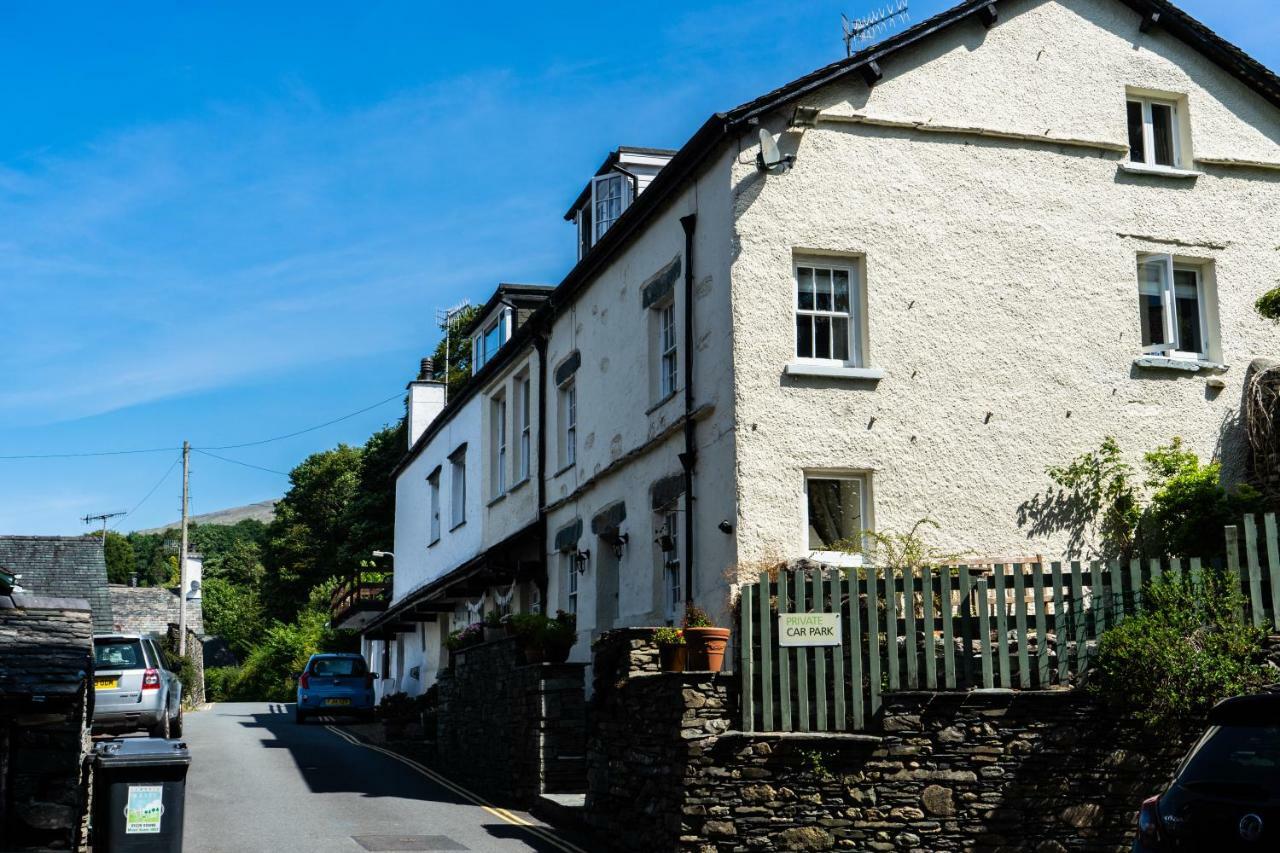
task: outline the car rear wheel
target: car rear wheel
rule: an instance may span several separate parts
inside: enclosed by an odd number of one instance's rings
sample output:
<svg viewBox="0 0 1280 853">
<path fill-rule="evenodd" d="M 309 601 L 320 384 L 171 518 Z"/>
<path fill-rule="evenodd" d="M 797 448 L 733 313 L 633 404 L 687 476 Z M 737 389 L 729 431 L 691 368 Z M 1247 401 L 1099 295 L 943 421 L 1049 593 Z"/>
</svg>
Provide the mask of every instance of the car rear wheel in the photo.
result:
<svg viewBox="0 0 1280 853">
<path fill-rule="evenodd" d="M 298 708 L 299 709 L 295 709 L 295 723 L 299 725 L 305 724 L 306 720 L 306 713 L 302 709 Z"/>
<path fill-rule="evenodd" d="M 183 709 L 179 707 L 177 715 L 169 722 L 170 736 L 174 738 L 178 738 L 182 737 L 183 729 Z"/>
<path fill-rule="evenodd" d="M 149 735 L 154 738 L 170 739 L 170 720 L 167 713 L 163 713 L 160 720 L 149 729 Z"/>
</svg>

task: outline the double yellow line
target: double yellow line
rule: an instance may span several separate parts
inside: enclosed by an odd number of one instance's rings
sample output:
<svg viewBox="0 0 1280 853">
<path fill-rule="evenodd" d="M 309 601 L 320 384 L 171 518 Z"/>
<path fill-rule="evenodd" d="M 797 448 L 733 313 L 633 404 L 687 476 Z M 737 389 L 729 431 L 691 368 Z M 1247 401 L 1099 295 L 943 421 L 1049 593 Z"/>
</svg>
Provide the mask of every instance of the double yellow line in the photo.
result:
<svg viewBox="0 0 1280 853">
<path fill-rule="evenodd" d="M 508 810 L 495 806 L 480 796 L 460 786 L 443 776 L 418 762 L 392 751 L 364 741 L 349 733 L 333 725 L 326 725 L 326 729 L 351 744 L 381 753 L 408 766 L 418 773 L 442 786 L 494 816 L 507 823 L 521 828 L 540 839 L 567 853 L 588 853 L 588 852 L 554 835 L 541 825 L 531 822 Z"/>
</svg>

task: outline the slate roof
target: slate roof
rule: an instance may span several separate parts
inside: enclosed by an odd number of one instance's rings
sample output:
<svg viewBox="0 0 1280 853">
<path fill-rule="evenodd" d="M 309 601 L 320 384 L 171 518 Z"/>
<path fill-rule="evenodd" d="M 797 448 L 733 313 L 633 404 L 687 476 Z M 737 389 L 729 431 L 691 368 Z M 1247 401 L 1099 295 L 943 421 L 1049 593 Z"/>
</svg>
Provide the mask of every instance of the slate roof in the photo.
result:
<svg viewBox="0 0 1280 853">
<path fill-rule="evenodd" d="M 91 607 L 94 633 L 109 633 L 112 629 L 112 612 L 108 589 L 105 557 L 99 540 L 86 537 L 33 536 L 0 536 L 0 568 L 21 576 L 17 583 L 28 596 L 86 599 Z"/>
<path fill-rule="evenodd" d="M 78 696 L 91 660 L 91 622 L 84 601 L 16 595 L 0 597 L 0 710 L 13 706 L 21 707 L 36 697 L 41 701 L 53 700 L 72 701 Z"/>
<path fill-rule="evenodd" d="M 108 586 L 111 603 L 113 631 L 125 633 L 141 633 L 161 636 L 165 634 L 170 624 L 177 625 L 179 621 L 179 599 L 177 590 L 163 587 L 134 587 L 112 584 Z M 201 600 L 188 602 L 188 629 L 198 635 L 204 635 Z"/>
</svg>

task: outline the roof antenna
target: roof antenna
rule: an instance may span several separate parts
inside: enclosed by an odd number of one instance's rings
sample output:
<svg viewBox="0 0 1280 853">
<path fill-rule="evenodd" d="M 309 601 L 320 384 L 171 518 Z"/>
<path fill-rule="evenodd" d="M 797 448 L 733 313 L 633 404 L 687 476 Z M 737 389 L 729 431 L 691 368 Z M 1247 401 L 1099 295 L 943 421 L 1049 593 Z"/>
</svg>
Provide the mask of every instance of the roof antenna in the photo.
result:
<svg viewBox="0 0 1280 853">
<path fill-rule="evenodd" d="M 909 17 L 908 8 L 909 0 L 893 0 L 887 5 L 864 16 L 852 19 L 842 14 L 843 38 L 846 49 L 846 56 L 850 56 L 854 53 L 853 44 L 857 43 L 859 50 L 872 43 L 889 30 L 907 21 Z"/>
<path fill-rule="evenodd" d="M 436 310 L 436 324 L 445 332 L 445 360 L 443 376 L 444 380 L 444 395 L 447 403 L 449 378 L 452 361 L 451 356 L 451 327 L 456 317 L 472 306 L 469 299 L 463 299 L 462 301 L 450 308 Z"/>
</svg>

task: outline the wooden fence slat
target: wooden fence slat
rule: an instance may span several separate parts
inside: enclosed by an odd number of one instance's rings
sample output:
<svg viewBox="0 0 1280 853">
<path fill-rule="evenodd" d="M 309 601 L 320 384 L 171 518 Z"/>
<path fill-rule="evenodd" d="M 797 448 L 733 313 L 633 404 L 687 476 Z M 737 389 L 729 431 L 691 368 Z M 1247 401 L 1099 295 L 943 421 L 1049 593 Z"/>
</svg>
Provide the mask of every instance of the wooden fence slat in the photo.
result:
<svg viewBox="0 0 1280 853">
<path fill-rule="evenodd" d="M 1264 524 L 1271 590 L 1271 626 L 1280 626 L 1280 540 L 1277 535 L 1276 517 L 1274 513 L 1265 513 L 1264 518 Z"/>
<path fill-rule="evenodd" d="M 1240 558 L 1239 552 L 1238 529 L 1234 524 L 1225 527 L 1225 535 L 1227 552 L 1226 557 L 1229 576 L 1238 589 L 1242 589 L 1242 580 Z M 1244 617 L 1238 604 L 1236 617 Z"/>
<path fill-rule="evenodd" d="M 843 639 L 843 615 L 841 573 L 839 570 L 834 570 L 829 580 L 829 593 L 833 612 L 839 615 L 837 619 L 837 635 L 842 643 L 832 648 L 834 701 L 833 718 L 833 730 L 844 731 L 848 729 L 845 695 L 846 690 L 845 669 L 844 663 L 846 646 Z"/>
<path fill-rule="evenodd" d="M 922 588 L 924 659 L 925 687 L 932 690 L 937 688 L 937 672 L 936 645 L 934 631 L 934 600 L 932 571 L 926 564 L 922 569 Z"/>
<path fill-rule="evenodd" d="M 868 675 L 870 698 L 869 714 L 874 717 L 881 708 L 881 656 L 879 622 L 878 584 L 875 567 L 867 567 L 866 571 L 868 643 Z"/>
<path fill-rule="evenodd" d="M 1249 599 L 1252 617 L 1252 624 L 1256 627 L 1261 627 L 1266 624 L 1265 607 L 1262 594 L 1261 571 L 1259 556 L 1255 516 L 1251 514 L 1244 517 L 1244 526 L 1249 585 Z"/>
<path fill-rule="evenodd" d="M 885 612 L 886 664 L 888 679 L 888 688 L 891 692 L 900 689 L 900 679 L 897 634 L 897 611 L 896 580 L 893 567 L 886 567 L 884 588 Z"/>
<path fill-rule="evenodd" d="M 1169 574 L 1181 582 L 1183 575 L 1182 560 L 1178 557 L 1170 557 L 1170 563 Z"/>
<path fill-rule="evenodd" d="M 742 732 L 754 732 L 754 714 L 753 693 L 754 689 L 753 668 L 753 594 L 756 588 L 749 584 L 743 586 L 740 593 L 740 626 L 739 643 L 741 652 L 740 699 L 742 718 Z"/>
<path fill-rule="evenodd" d="M 1075 627 L 1076 652 L 1075 657 L 1075 671 L 1078 678 L 1085 671 L 1087 664 L 1087 616 L 1083 594 L 1083 567 L 1079 561 L 1072 561 L 1071 568 L 1072 610 Z"/>
<path fill-rule="evenodd" d="M 808 732 L 811 728 L 809 703 L 808 668 L 809 648 L 800 646 L 795 648 L 796 654 L 798 702 L 797 715 L 797 730 L 803 732 Z M 794 574 L 794 613 L 808 613 L 806 605 L 805 573 L 797 570 Z"/>
<path fill-rule="evenodd" d="M 792 707 L 791 668 L 792 649 L 779 647 L 779 696 L 780 730 L 788 732 L 793 731 Z M 778 614 L 791 612 L 789 603 L 788 572 L 784 570 L 779 572 L 777 582 Z"/>
<path fill-rule="evenodd" d="M 1049 680 L 1049 668 L 1047 634 L 1047 623 L 1044 590 L 1043 563 L 1035 563 L 1034 567 L 1033 582 L 1035 614 L 1034 620 L 1037 639 L 1037 687 L 1044 688 L 1048 686 Z"/>
<path fill-rule="evenodd" d="M 954 641 L 951 567 L 943 567 L 940 571 L 941 600 L 940 604 L 942 620 L 943 640 L 942 650 L 943 654 L 944 684 L 945 689 L 954 689 L 956 685 L 956 676 L 954 656 L 955 646 Z"/>
<path fill-rule="evenodd" d="M 1197 592 L 1201 592 L 1203 585 L 1203 571 L 1201 558 L 1193 557 L 1190 560 L 1190 572 L 1193 589 Z"/>
<path fill-rule="evenodd" d="M 977 586 L 978 592 L 978 604 L 981 658 L 982 680 L 983 687 L 990 688 L 995 687 L 993 672 L 987 579 L 979 578 Z"/>
<path fill-rule="evenodd" d="M 1154 581 L 1158 580 L 1163 575 L 1162 560 L 1160 557 L 1153 557 L 1148 560 L 1149 580 Z"/>
<path fill-rule="evenodd" d="M 920 685 L 919 678 L 919 670 L 917 630 L 914 601 L 914 581 L 913 572 L 909 567 L 903 570 L 903 610 L 905 618 L 905 638 L 906 686 L 911 689 L 918 689 Z"/>
<path fill-rule="evenodd" d="M 1016 562 L 1013 566 L 1014 572 L 1014 597 L 1018 670 L 1018 683 L 1020 687 L 1025 689 L 1030 687 L 1030 670 L 1028 650 L 1028 633 L 1024 565 Z"/>
<path fill-rule="evenodd" d="M 999 686 L 1006 688 L 1011 687 L 1010 649 L 1009 651 L 1006 576 L 1006 567 L 1002 564 L 993 565 L 996 606 L 996 621 L 997 643 L 999 666 Z"/>
<path fill-rule="evenodd" d="M 854 730 L 861 730 L 865 727 L 863 672 L 862 660 L 861 593 L 857 575 L 857 568 L 850 571 L 846 586 L 848 591 L 850 616 L 848 629 L 852 712 Z"/>
<path fill-rule="evenodd" d="M 1130 562 L 1128 578 L 1129 584 L 1129 594 L 1126 604 L 1120 608 L 1122 613 L 1131 614 L 1136 614 L 1141 606 L 1142 572 L 1141 560 L 1133 557 Z"/>
<path fill-rule="evenodd" d="M 962 641 L 961 646 L 961 661 L 964 673 L 966 686 L 972 688 L 977 679 L 977 675 L 974 671 L 973 652 L 971 640 L 974 629 L 973 608 L 973 589 L 970 568 L 962 564 L 960 568 L 959 586 L 960 598 L 960 626 L 959 635 Z"/>
<path fill-rule="evenodd" d="M 761 679 L 761 712 L 762 718 L 761 731 L 774 731 L 773 696 L 774 690 L 772 661 L 774 653 L 774 645 L 770 601 L 770 583 L 769 572 L 760 572 L 758 587 L 758 596 L 761 661 L 760 671 Z"/>
<path fill-rule="evenodd" d="M 827 647 L 817 646 L 812 648 L 815 660 L 814 687 L 814 696 L 816 704 L 816 731 L 828 731 L 828 688 L 826 660 Z M 812 575 L 812 613 L 826 613 L 824 601 L 824 587 L 821 570 L 815 570 Z"/>
<path fill-rule="evenodd" d="M 1113 595 L 1109 594 L 1111 590 L 1111 585 L 1120 574 L 1118 561 L 1112 560 L 1107 563 L 1105 567 L 1100 566 L 1094 587 L 1094 600 L 1095 628 L 1094 639 L 1098 638 L 1107 628 L 1112 612 Z"/>
<path fill-rule="evenodd" d="M 1053 598 L 1055 622 L 1055 651 L 1057 656 L 1059 685 L 1067 685 L 1069 676 L 1069 661 L 1066 628 L 1068 624 L 1064 607 L 1062 564 L 1058 561 L 1052 561 L 1051 566 L 1053 589 Z"/>
</svg>

